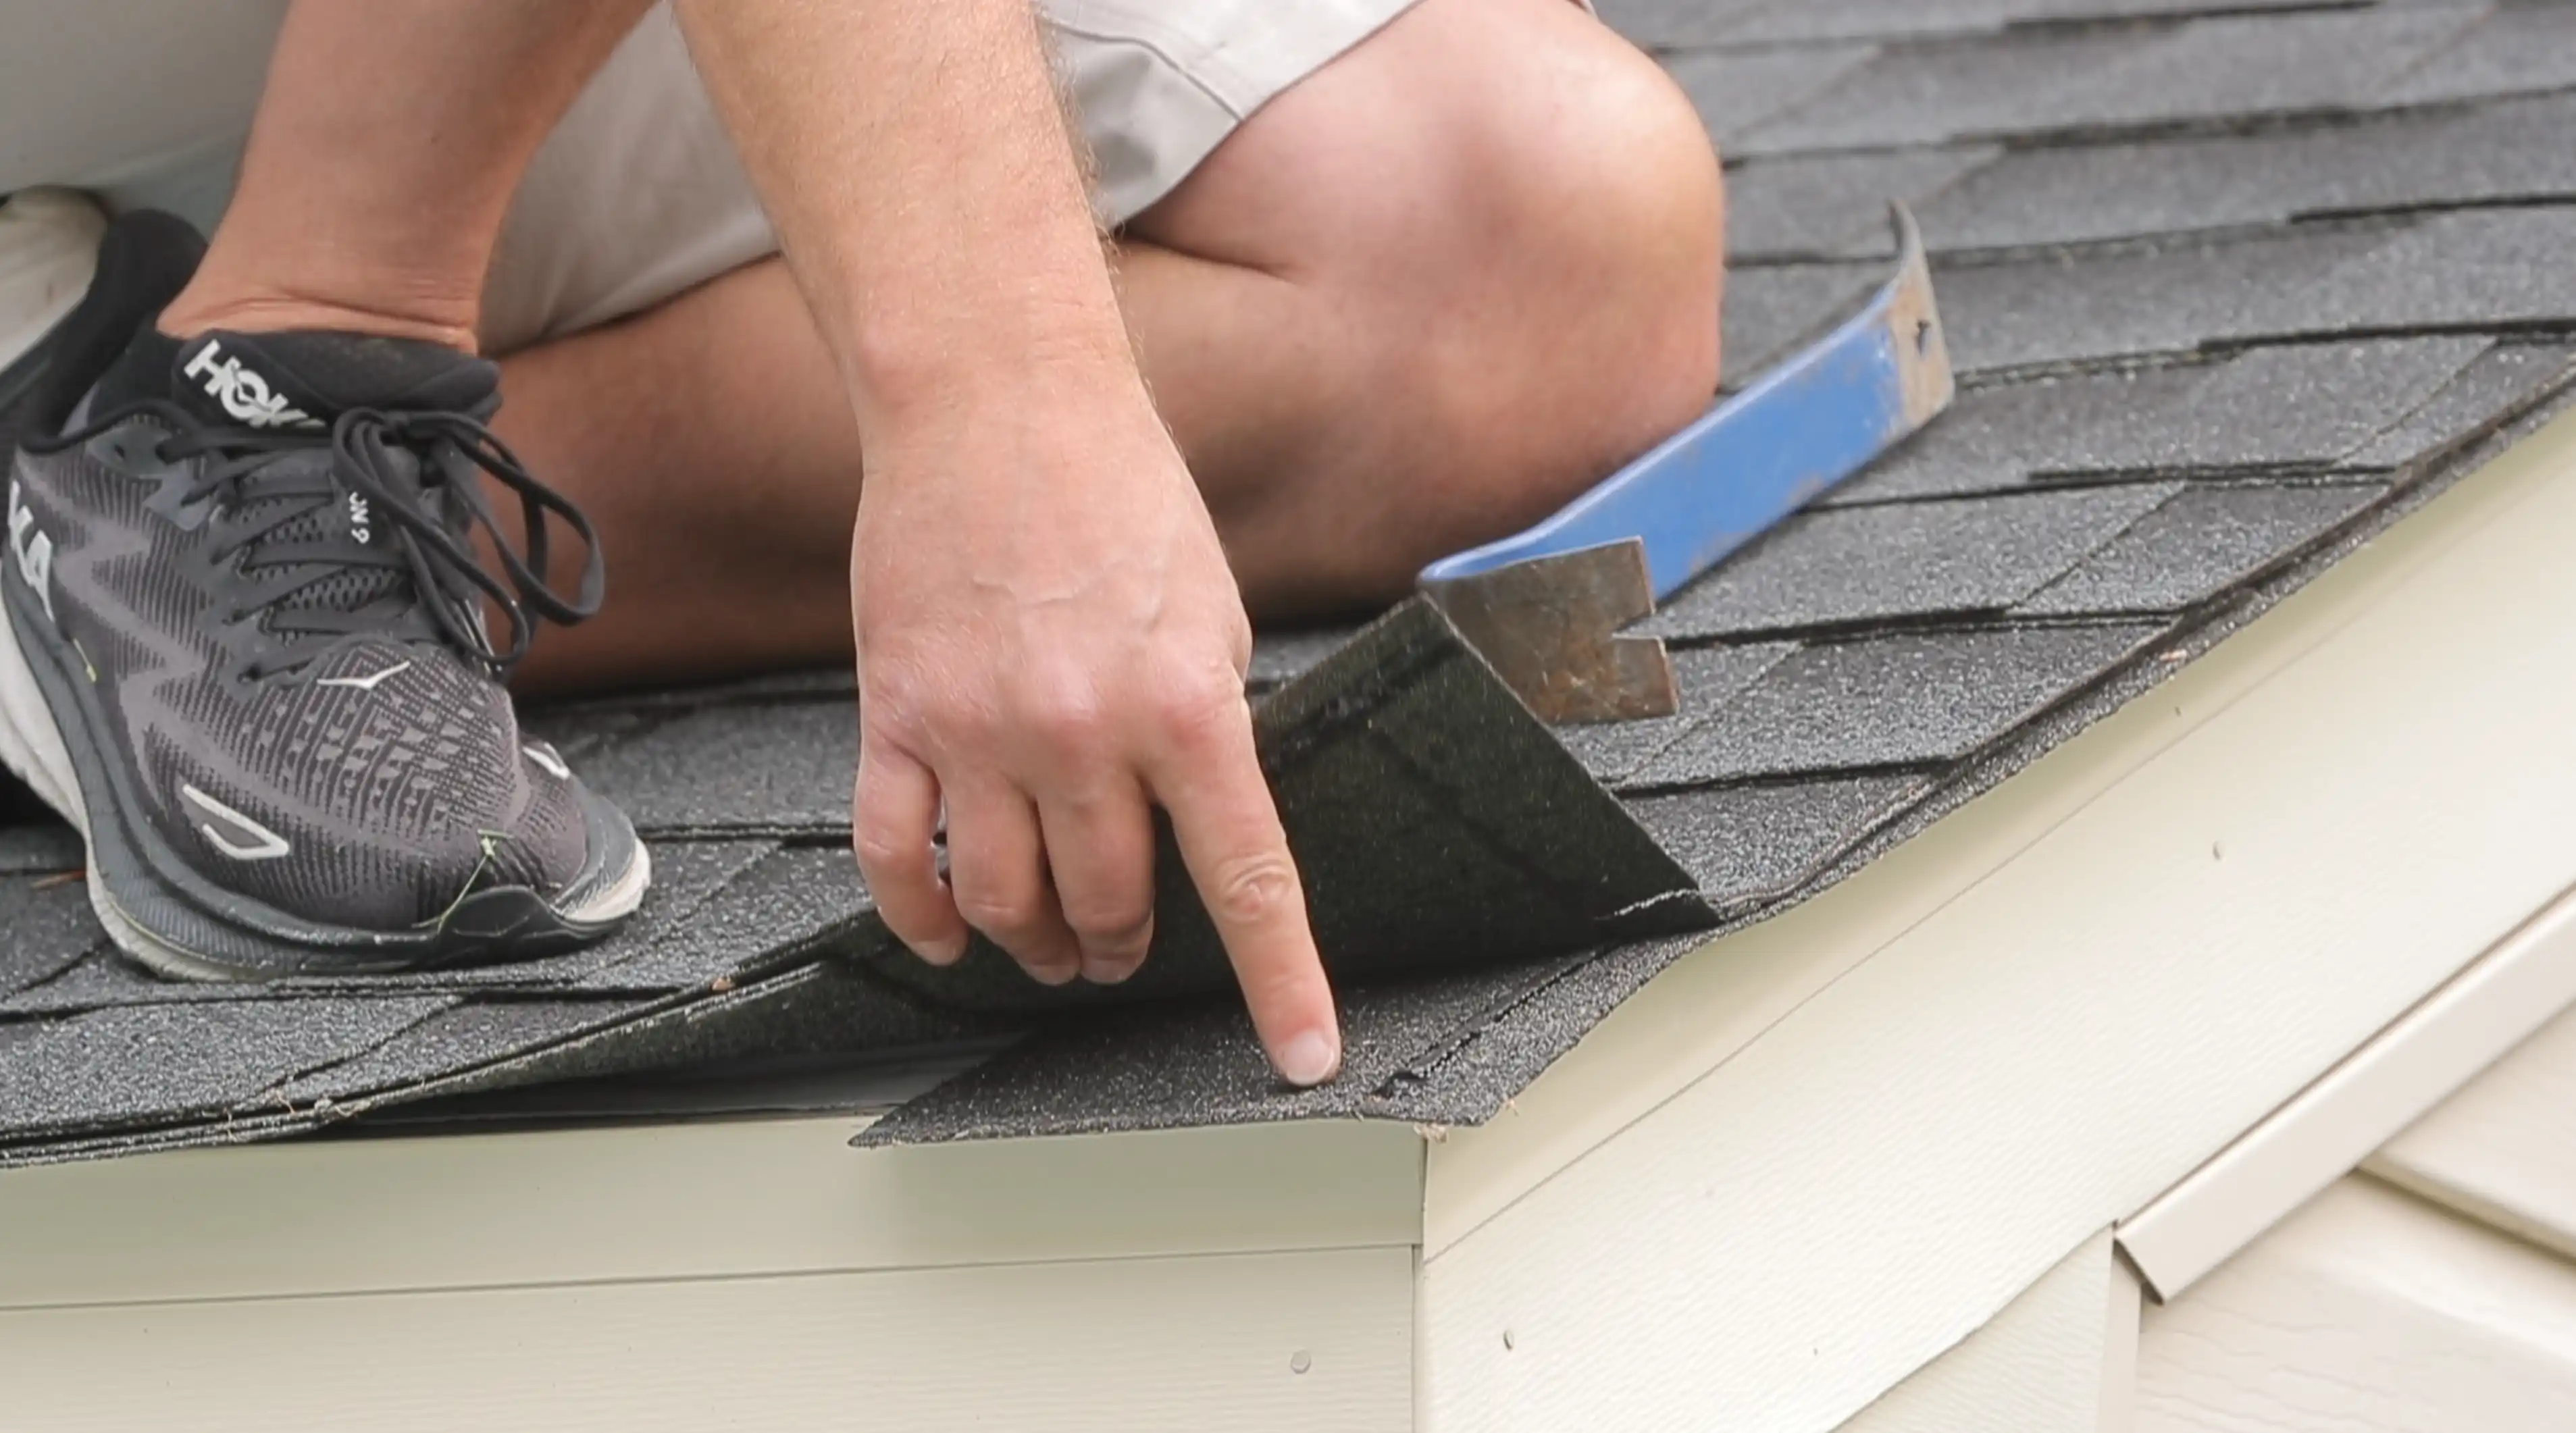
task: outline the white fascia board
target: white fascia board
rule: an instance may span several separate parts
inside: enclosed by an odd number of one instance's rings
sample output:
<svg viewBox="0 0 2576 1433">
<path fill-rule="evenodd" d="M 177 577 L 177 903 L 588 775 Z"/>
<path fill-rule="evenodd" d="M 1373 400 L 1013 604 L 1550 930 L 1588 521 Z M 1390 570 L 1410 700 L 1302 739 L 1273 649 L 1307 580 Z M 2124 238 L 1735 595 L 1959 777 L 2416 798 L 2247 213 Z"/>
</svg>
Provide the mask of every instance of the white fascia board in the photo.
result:
<svg viewBox="0 0 2576 1433">
<path fill-rule="evenodd" d="M 1410 1348 L 1414 1262 L 1410 1249 L 1365 1248 L 1280 1254 L 1222 1255 L 146 1304 L 0 1312 L 0 1426 L 31 1431 L 185 1429 L 198 1433 L 285 1433 L 290 1430 L 444 1433 L 702 1433 L 716 1429 L 1007 1430 L 1011 1433 L 1404 1433 L 1412 1427 Z"/>
<path fill-rule="evenodd" d="M 2564 838 L 2576 773 L 2576 421 L 2560 421 L 2444 495 L 2185 671 L 1835 890 L 1776 920 L 1712 944 L 1628 1002 L 1486 1129 L 1457 1131 L 1430 1150 L 1423 1283 L 1424 1395 L 1432 1429 L 1730 1426 L 1824 1433 L 1984 1323 L 2094 1231 L 2134 1214 L 2576 882 L 2576 851 Z"/>
<path fill-rule="evenodd" d="M 2119 1243 L 2161 1301 L 2174 1298 L 2487 1068 L 2576 999 L 2576 893 L 2569 893 L 2492 949 L 2119 1228 Z"/>
<path fill-rule="evenodd" d="M 2373 1154 L 2362 1168 L 2410 1192 L 2576 1260 L 2576 1009 L 2559 1017 L 2430 1114 Z"/>
<path fill-rule="evenodd" d="M 773 1275 L 1357 1248 L 1412 1250 L 1420 1235 L 1421 1139 L 1408 1127 L 1351 1120 L 854 1151 L 847 1143 L 863 1119 L 806 1117 L 470 1135 L 425 1135 L 232 1147 L 0 1172 L 0 1309 Z"/>
</svg>

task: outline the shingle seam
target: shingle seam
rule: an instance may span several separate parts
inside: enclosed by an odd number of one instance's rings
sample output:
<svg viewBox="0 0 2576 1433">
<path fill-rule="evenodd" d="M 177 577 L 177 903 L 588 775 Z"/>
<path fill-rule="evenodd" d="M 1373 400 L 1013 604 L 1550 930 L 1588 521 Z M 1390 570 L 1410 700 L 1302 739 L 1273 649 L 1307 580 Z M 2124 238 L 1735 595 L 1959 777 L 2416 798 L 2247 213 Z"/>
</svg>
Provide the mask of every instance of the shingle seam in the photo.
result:
<svg viewBox="0 0 2576 1433">
<path fill-rule="evenodd" d="M 2463 27 L 2456 33 L 2388 76 L 2385 83 L 2392 90 L 2403 88 L 2410 81 L 2475 41 L 2504 15 L 2505 8 L 2499 5 Z M 2499 96 L 2480 95 L 2481 99 Z"/>
<path fill-rule="evenodd" d="M 2355 127 L 2376 120 L 2400 121 L 2469 113 L 2497 105 L 2576 94 L 2576 85 L 2544 84 L 2497 90 L 2468 97 L 2450 97 L 2367 106 L 2319 105 L 2135 121 L 2093 122 L 2022 129 L 1966 129 L 1916 140 L 1850 142 L 1776 148 L 1763 147 L 1753 131 L 1738 138 L 1738 156 L 1744 163 L 1913 154 L 1958 148 L 1989 147 L 2001 150 L 2004 158 L 2017 154 L 2198 139 L 2257 137 Z"/>
<path fill-rule="evenodd" d="M 1981 25 L 1969 21 L 1947 29 L 1919 29 L 1776 39 L 1729 40 L 1722 33 L 1715 39 L 1647 47 L 1657 55 L 1707 54 L 1753 55 L 1862 44 L 1919 49 L 1953 48 L 2011 38 L 2060 38 L 2087 34 L 2178 30 L 2195 21 L 2241 19 L 2257 20 L 2364 11 L 2378 7 L 2382 0 L 2315 0 L 2306 4 L 2267 5 L 2214 3 L 2204 8 L 2123 14 L 2019 16 Z M 1737 23 L 1754 18 L 1756 11 L 1735 18 Z"/>
<path fill-rule="evenodd" d="M 2360 486 L 2395 470 L 2393 465 L 2369 467 L 2337 466 L 2338 460 L 2269 464 L 2239 462 L 2147 467 L 2070 469 L 2032 468 L 1991 487 L 1935 490 L 1820 500 L 1817 511 L 1845 511 L 1907 507 L 2020 496 L 2042 492 L 2059 493 L 2186 483 L 2193 489 L 2253 487 L 2325 487 Z M 2356 447 L 2365 446 L 2388 430 L 2384 427 Z M 2402 423 L 2412 413 L 2400 415 L 2389 427 Z"/>
<path fill-rule="evenodd" d="M 2418 226 L 2419 221 L 2460 213 L 2549 210 L 2576 207 L 2576 190 L 2543 190 L 2514 195 L 2434 199 L 2292 211 L 2285 217 L 2202 227 L 2148 230 L 2108 237 L 2007 244 L 1944 247 L 1932 240 L 1929 249 L 1935 272 L 2012 266 L 2057 261 L 2150 257 L 2189 250 L 2340 234 L 2400 234 Z M 1739 267 L 1769 269 L 1849 265 L 1850 258 L 1755 258 Z M 2264 339 L 2242 340 L 2231 337 L 2217 342 L 2261 343 Z"/>
<path fill-rule="evenodd" d="M 1999 364 L 1962 371 L 1959 379 L 1962 391 L 2120 372 L 2128 360 L 2205 357 L 2219 360 L 2247 346 L 2342 343 L 2389 339 L 2449 337 L 2481 337 L 2512 343 L 2576 340 L 2576 315 L 2563 319 L 2520 319 L 2386 325 L 2357 325 L 2336 329 L 2281 330 L 2200 342 L 2189 348 L 2136 351 L 2117 355 L 2118 363 L 2098 358 L 2040 360 L 2016 364 Z"/>
<path fill-rule="evenodd" d="M 1824 766 L 1770 771 L 1708 779 L 1626 783 L 1617 788 L 1617 793 L 1625 800 L 1644 800 L 1661 797 L 1794 787 L 1825 781 L 1913 776 L 1936 779 L 1967 756 L 1946 761 L 1857 761 Z"/>
<path fill-rule="evenodd" d="M 236 1112 L 264 1113 L 276 1091 L 295 1081 L 381 1050 L 436 1017 L 468 1003 L 467 998 L 456 996 L 446 998 L 440 1005 L 361 1049 L 286 1071 L 257 1093 L 236 1103 L 225 1110 L 224 1118 L 230 1120 Z M 289 1104 L 277 1113 L 293 1114 L 293 1107 Z"/>
<path fill-rule="evenodd" d="M 1894 636 L 1968 634 L 1986 632 L 2076 628 L 2129 624 L 2094 621 L 2089 614 L 2018 616 L 2014 609 L 2029 593 L 2008 605 L 1869 616 L 1779 627 L 1730 630 L 1719 637 L 1668 636 L 1663 639 L 1670 650 L 1794 641 L 1812 647 Z M 2135 519 L 2080 554 L 2039 584 L 2042 588 L 2076 568 L 2134 525 Z"/>
<path fill-rule="evenodd" d="M 1601 777 L 1604 787 L 1623 798 L 1630 793 L 1626 781 L 1635 774 L 1649 769 L 1672 747 L 1696 734 L 1715 714 L 1803 649 L 1799 643 L 1779 643 L 1780 650 L 1743 678 L 1726 697 L 1679 723 L 1660 741 L 1644 751 L 1633 754 L 1615 777 Z M 1667 639 L 1667 651 L 1729 647 L 1755 648 L 1775 644 L 1722 639 L 1682 645 Z"/>
<path fill-rule="evenodd" d="M 2427 448 L 2393 471 L 2398 475 L 2388 503 L 2400 503 L 2430 475 L 2447 466 L 2464 451 L 2490 443 L 2501 432 L 2513 429 L 2539 412 L 2560 410 L 2576 392 L 2576 355 L 2571 355 L 2554 375 L 2490 412 L 2485 420 Z M 2412 418 L 2410 412 L 2364 444 L 2365 448 Z"/>
<path fill-rule="evenodd" d="M 2489 338 L 2501 344 L 2521 345 L 2561 341 L 2575 335 L 2560 330 L 2576 329 L 2576 320 L 2500 320 L 2458 325 L 2418 327 L 2371 327 L 2219 336 L 2200 340 L 2191 347 L 2135 351 L 1961 370 L 1955 377 L 1961 394 L 2016 387 L 2049 380 L 2135 375 L 2215 367 L 2243 354 L 2269 348 L 2342 346 L 2379 340 L 2452 336 Z"/>
<path fill-rule="evenodd" d="M 1411 772 L 1425 803 L 1446 817 L 1500 863 L 1543 892 L 1559 909 L 1579 914 L 1588 924 L 1615 929 L 1625 921 L 1650 918 L 1665 910 L 1687 908 L 1697 891 L 1665 892 L 1605 910 L 1579 890 L 1535 862 L 1518 844 L 1505 840 L 1486 823 L 1476 818 L 1437 774 L 1425 768 L 1410 752 L 1372 727 L 1364 734 L 1377 748 Z"/>
<path fill-rule="evenodd" d="M 1522 983 L 1468 1015 L 1436 1037 L 1416 1045 L 1414 1053 L 1403 1058 L 1367 1093 L 1367 1099 L 1393 1099 L 1400 1088 L 1436 1078 L 1437 1071 L 1474 1043 L 1479 1034 L 1516 1009 L 1525 1006 L 1568 975 L 1599 956 L 1606 947 L 1597 947 L 1541 963 Z"/>
<path fill-rule="evenodd" d="M 310 1132 L 325 1121 L 309 1113 L 290 1117 L 271 1114 L 228 1116 L 218 1122 L 162 1126 L 66 1141 L 14 1140 L 0 1144 L 0 1170 L 37 1165 L 122 1157 L 181 1149 L 255 1143 Z"/>
</svg>

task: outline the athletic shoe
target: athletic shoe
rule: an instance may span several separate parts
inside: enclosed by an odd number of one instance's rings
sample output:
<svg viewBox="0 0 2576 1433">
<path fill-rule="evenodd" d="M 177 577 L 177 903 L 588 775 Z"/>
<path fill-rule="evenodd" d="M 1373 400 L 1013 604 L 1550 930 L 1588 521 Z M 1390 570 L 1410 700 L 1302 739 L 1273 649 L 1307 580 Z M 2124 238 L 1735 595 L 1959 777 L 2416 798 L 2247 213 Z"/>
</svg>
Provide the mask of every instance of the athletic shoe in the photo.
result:
<svg viewBox="0 0 2576 1433">
<path fill-rule="evenodd" d="M 183 342 L 158 334 L 152 320 L 192 273 L 202 245 L 168 215 L 138 214 L 110 228 L 92 289 L 49 342 L 46 374 L 18 417 L 0 631 L 0 758 L 86 835 L 92 903 L 116 944 L 159 972 L 219 979 L 404 970 L 541 955 L 602 935 L 636 908 L 649 881 L 649 859 L 625 817 L 577 782 L 555 750 L 521 735 L 502 680 L 543 619 L 571 623 L 594 610 L 603 581 L 587 520 L 534 479 L 482 424 L 497 405 L 495 367 L 436 345 L 339 333 L 213 333 Z M 570 598 L 545 585 L 547 526 L 559 520 L 584 543 L 582 579 Z M 512 551 L 483 494 L 486 475 L 521 500 L 528 548 Z M 478 533 L 499 556 L 497 577 L 477 555 Z"/>
</svg>

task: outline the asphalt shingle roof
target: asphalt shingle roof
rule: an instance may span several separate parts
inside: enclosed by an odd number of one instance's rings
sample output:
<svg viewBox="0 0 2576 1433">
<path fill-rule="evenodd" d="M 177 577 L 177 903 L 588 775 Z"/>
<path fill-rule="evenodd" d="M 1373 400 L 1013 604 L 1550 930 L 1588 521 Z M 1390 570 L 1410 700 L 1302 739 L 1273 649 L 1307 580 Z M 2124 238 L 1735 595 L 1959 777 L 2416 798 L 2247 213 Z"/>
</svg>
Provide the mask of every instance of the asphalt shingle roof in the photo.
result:
<svg viewBox="0 0 2576 1433">
<path fill-rule="evenodd" d="M 79 848 L 16 792 L 0 805 L 0 1163 L 287 1134 L 441 1095 L 752 1058 L 828 1056 L 1028 1038 L 882 1121 L 870 1138 L 900 1140 L 1361 1114 L 1437 1122 L 1481 1120 L 1708 928 L 1756 919 L 1835 880 L 2144 689 L 2566 401 L 2576 325 L 2576 4 L 2435 0 L 1601 0 L 1606 17 L 1660 54 L 1729 154 L 1734 233 L 1726 334 L 1731 384 L 1831 322 L 1881 276 L 1888 197 L 1920 213 L 1965 392 L 1931 430 L 1671 603 L 1650 627 L 1674 641 L 1685 709 L 1662 721 L 1547 735 L 1419 608 L 1349 645 L 1342 631 L 1267 639 L 1255 666 L 1265 748 L 1347 1005 L 1348 1072 L 1328 1089 L 1288 1093 L 1263 1068 L 1213 941 L 1168 858 L 1157 955 L 1127 989 L 1046 991 L 985 950 L 942 973 L 890 947 L 846 854 L 853 723 L 847 677 L 827 674 L 558 710 L 535 720 L 648 833 L 659 885 L 634 926 L 597 949 L 520 967 L 391 979 L 205 987 L 159 983 L 108 950 L 66 870 Z"/>
</svg>

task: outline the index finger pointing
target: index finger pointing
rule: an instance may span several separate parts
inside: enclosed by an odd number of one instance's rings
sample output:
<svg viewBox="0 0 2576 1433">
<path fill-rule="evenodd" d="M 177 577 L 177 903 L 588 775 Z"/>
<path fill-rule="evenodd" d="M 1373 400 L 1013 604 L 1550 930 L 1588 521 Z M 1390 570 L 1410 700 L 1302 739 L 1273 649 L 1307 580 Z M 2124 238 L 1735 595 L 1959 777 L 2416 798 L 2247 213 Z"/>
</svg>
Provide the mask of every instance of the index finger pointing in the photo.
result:
<svg viewBox="0 0 2576 1433">
<path fill-rule="evenodd" d="M 1283 1077 L 1300 1086 L 1318 1085 L 1338 1072 L 1342 1050 L 1333 997 L 1311 932 L 1302 888 L 1272 797 L 1258 765 L 1248 713 L 1238 699 L 1229 715 L 1213 719 L 1167 752 L 1151 780 L 1155 795 L 1171 813 L 1181 856 L 1208 910 L 1244 991 L 1253 1021 L 1272 1063 Z"/>
</svg>

